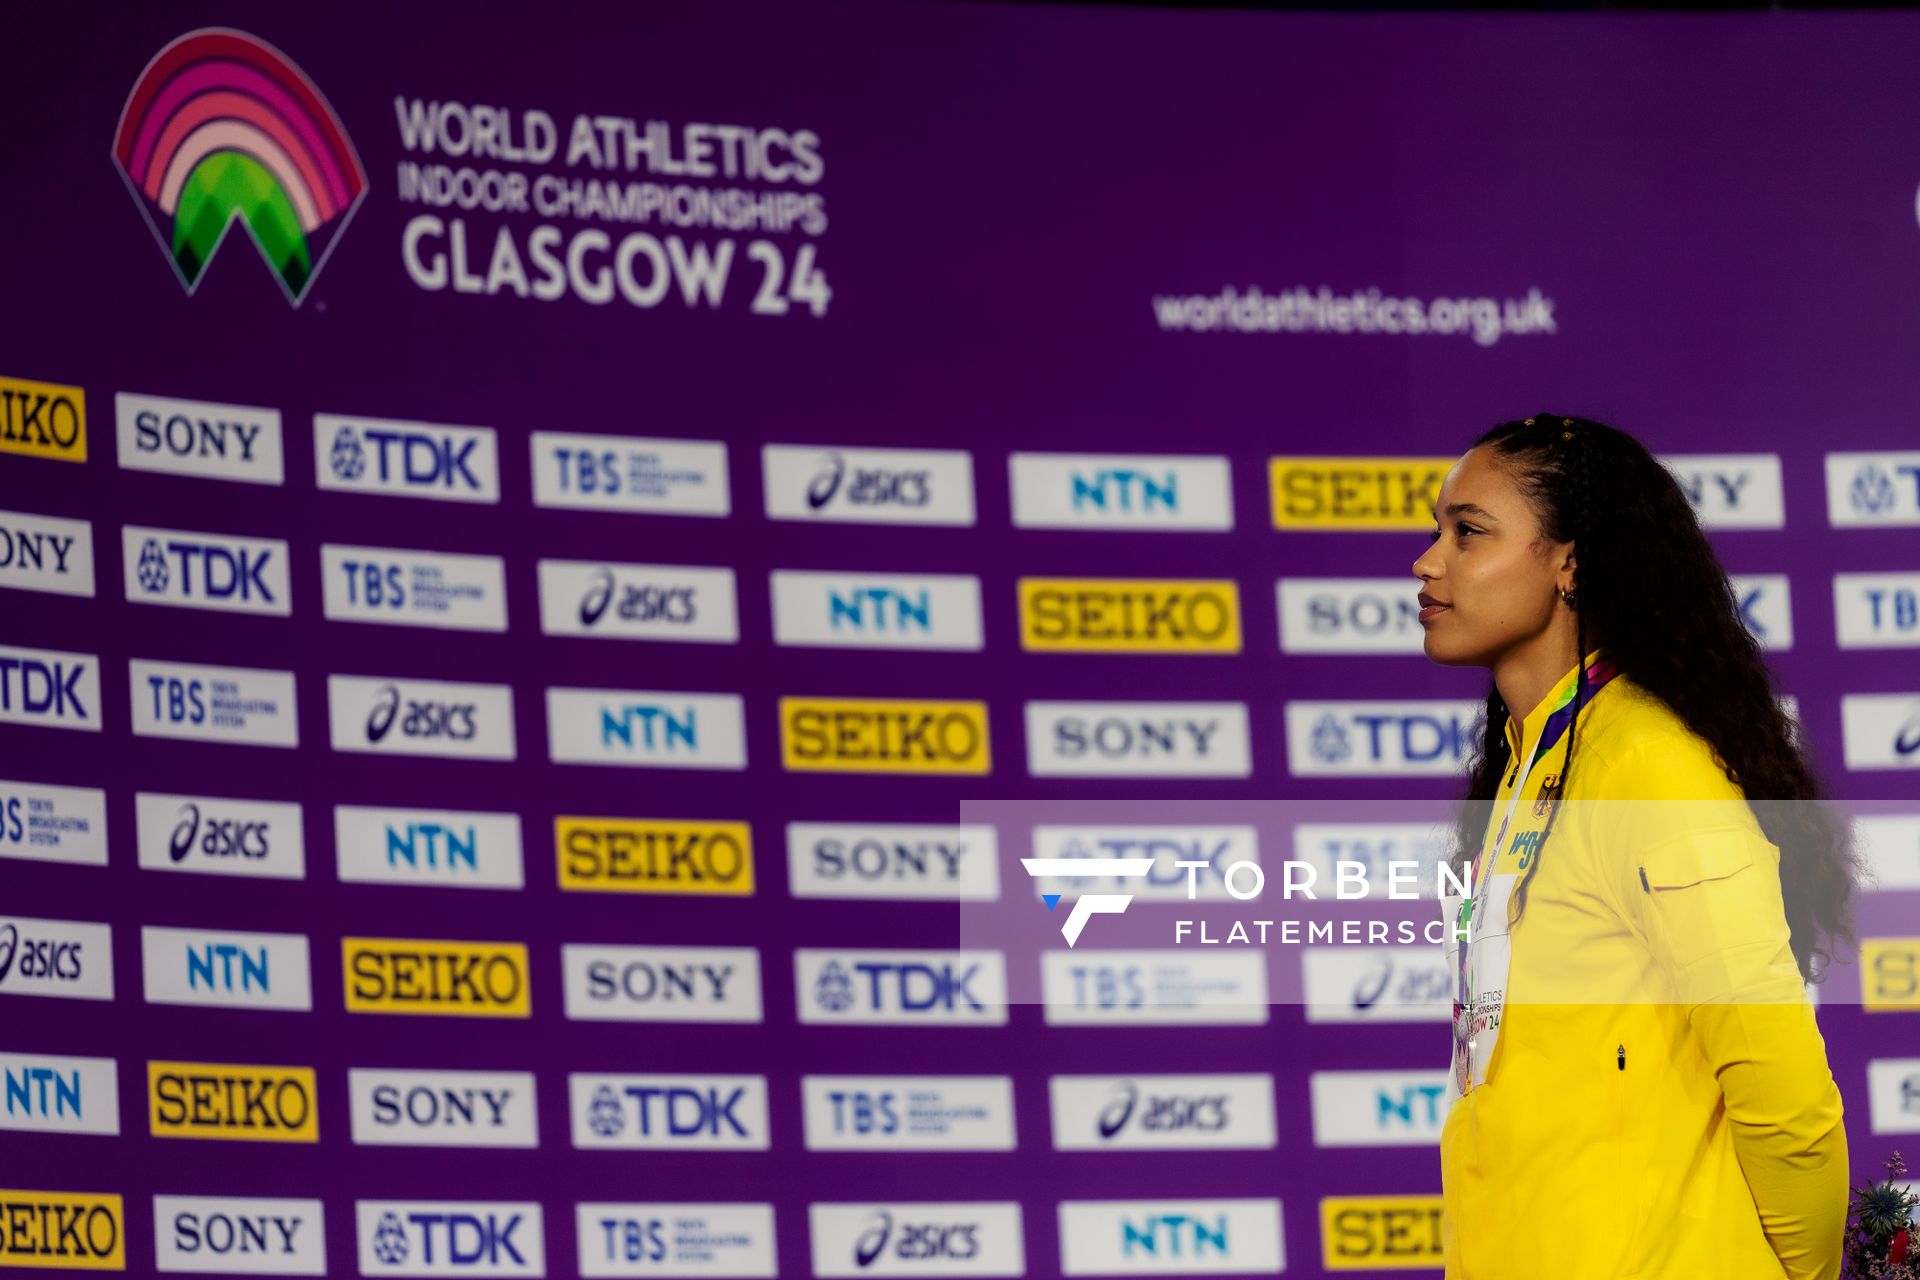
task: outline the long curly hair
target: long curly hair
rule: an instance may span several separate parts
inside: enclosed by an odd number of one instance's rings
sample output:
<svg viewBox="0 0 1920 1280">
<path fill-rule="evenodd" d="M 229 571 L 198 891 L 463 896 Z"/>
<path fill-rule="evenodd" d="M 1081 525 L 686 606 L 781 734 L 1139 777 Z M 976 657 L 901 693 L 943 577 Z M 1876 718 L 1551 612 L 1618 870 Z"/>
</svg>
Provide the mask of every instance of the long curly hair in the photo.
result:
<svg viewBox="0 0 1920 1280">
<path fill-rule="evenodd" d="M 1585 654 L 1598 646 L 1623 676 L 1664 702 L 1715 750 L 1717 761 L 1749 801 L 1817 801 L 1823 792 L 1797 725 L 1777 702 L 1776 680 L 1744 623 L 1733 588 L 1676 479 L 1640 442 L 1625 432 L 1588 419 L 1542 414 L 1499 424 L 1477 438 L 1529 500 L 1549 541 L 1573 543 L 1576 564 L 1573 588 L 1580 672 L 1559 796 L 1573 770 L 1579 710 L 1589 693 Z M 1765 834 L 1781 851 L 1780 876 L 1793 954 L 1805 980 L 1821 982 L 1836 942 L 1856 942 L 1851 898 L 1862 865 L 1847 821 L 1823 803 L 1764 804 L 1755 812 Z M 1505 732 L 1509 714 L 1496 688 L 1488 689 L 1482 741 L 1470 762 L 1467 796 L 1458 823 L 1455 870 L 1480 846 L 1488 808 L 1512 759 Z M 1542 859 L 1560 805 L 1552 802 L 1542 843 L 1515 892 L 1517 910 L 1524 915 L 1527 888 Z"/>
</svg>

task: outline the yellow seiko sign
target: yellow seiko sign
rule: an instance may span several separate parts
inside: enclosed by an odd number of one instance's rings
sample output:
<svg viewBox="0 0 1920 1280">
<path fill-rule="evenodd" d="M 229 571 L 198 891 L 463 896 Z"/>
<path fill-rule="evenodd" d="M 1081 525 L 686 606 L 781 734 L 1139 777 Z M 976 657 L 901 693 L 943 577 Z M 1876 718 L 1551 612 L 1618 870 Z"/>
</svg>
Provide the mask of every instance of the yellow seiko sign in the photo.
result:
<svg viewBox="0 0 1920 1280">
<path fill-rule="evenodd" d="M 1275 457 L 1270 460 L 1270 483 L 1274 528 L 1364 531 L 1426 529 L 1433 524 L 1433 508 L 1442 481 L 1455 460 L 1450 458 L 1387 457 Z"/>
<path fill-rule="evenodd" d="M 749 896 L 754 890 L 751 828 L 746 822 L 570 817 L 558 817 L 554 825 L 559 884 L 563 889 L 608 892 Z"/>
<path fill-rule="evenodd" d="M 1170 653 L 1238 653 L 1242 646 L 1238 586 L 1233 580 L 1176 580 L 1025 578 L 1018 582 L 1022 648 L 1034 651 Z"/>
<path fill-rule="evenodd" d="M 530 1017 L 530 999 L 527 950 L 523 944 L 350 937 L 342 940 L 346 1008 L 351 1012 L 397 1013 L 447 1016 Z"/>
<path fill-rule="evenodd" d="M 785 697 L 779 703 L 783 758 L 787 770 L 826 772 L 961 774 L 984 775 L 991 772 L 986 703 L 978 701 L 849 699 Z"/>
</svg>

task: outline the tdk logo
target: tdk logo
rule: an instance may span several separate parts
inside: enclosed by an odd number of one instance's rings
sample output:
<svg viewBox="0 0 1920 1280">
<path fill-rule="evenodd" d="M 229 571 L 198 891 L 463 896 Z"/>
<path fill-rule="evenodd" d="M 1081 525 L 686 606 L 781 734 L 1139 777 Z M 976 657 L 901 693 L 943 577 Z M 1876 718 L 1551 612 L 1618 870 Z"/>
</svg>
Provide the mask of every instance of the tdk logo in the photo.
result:
<svg viewBox="0 0 1920 1280">
<path fill-rule="evenodd" d="M 317 484 L 322 489 L 379 493 L 396 496 L 467 502 L 498 503 L 499 483 L 495 431 L 487 429 L 316 414 L 314 419 Z"/>
<path fill-rule="evenodd" d="M 311 1010 L 308 940 L 304 935 L 183 930 L 148 926 L 142 929 L 143 976 L 147 1003 L 195 1005 L 302 1011 Z"/>
<path fill-rule="evenodd" d="M 0 722 L 95 731 L 101 730 L 98 659 L 89 654 L 0 646 Z"/>
<path fill-rule="evenodd" d="M 95 593 L 91 522 L 11 511 L 0 511 L 0 587 L 67 595 L 90 597 Z"/>
<path fill-rule="evenodd" d="M 838 1280 L 850 1277 L 980 1276 L 1013 1277 L 1025 1274 L 1020 1205 L 1015 1202 L 920 1202 L 900 1203 L 814 1203 L 809 1206 L 809 1237 L 812 1255 L 811 1275 Z"/>
<path fill-rule="evenodd" d="M 766 1150 L 771 1145 L 765 1076 L 604 1075 L 577 1073 L 569 1076 L 569 1093 L 573 1124 L 573 1145 L 577 1148 L 665 1148 Z"/>
<path fill-rule="evenodd" d="M 461 1147 L 532 1148 L 538 1145 L 532 1073 L 376 1070 L 355 1068 L 349 1071 L 353 1140 L 356 1144 Z"/>
<path fill-rule="evenodd" d="M 196 1274 L 325 1275 L 324 1209 L 318 1199 L 215 1198 L 156 1195 L 154 1200 L 156 1267 L 160 1272 L 188 1272 Z"/>
<path fill-rule="evenodd" d="M 129 601 L 282 616 L 291 612 L 287 543 L 278 540 L 241 538 L 128 525 L 122 529 L 126 597 Z"/>
<path fill-rule="evenodd" d="M 1833 584 L 1837 639 L 1841 649 L 1920 647 L 1920 572 L 1872 574 L 1835 574 Z"/>
<path fill-rule="evenodd" d="M 1289 771 L 1294 776 L 1453 776 L 1459 773 L 1477 740 L 1484 708 L 1472 702 L 1341 702 L 1293 701 L 1285 706 Z"/>
<path fill-rule="evenodd" d="M 1225 457 L 1166 455 L 1102 455 L 1015 452 L 1010 457 L 1013 521 L 1015 527 L 1225 531 L 1234 527 L 1229 462 Z"/>
<path fill-rule="evenodd" d="M 1920 526 L 1920 451 L 1886 453 L 1827 453 L 1825 460 L 1829 521 L 1834 528 Z"/>
<path fill-rule="evenodd" d="M 799 1015 L 802 1023 L 1004 1025 L 1008 1017 L 1004 955 L 998 950 L 910 951 L 860 950 L 821 950 L 801 948 L 794 951 Z"/>
<path fill-rule="evenodd" d="M 500 760 L 512 760 L 515 754 L 511 691 L 508 686 L 417 680 L 390 680 L 335 675 L 328 678 L 331 742 L 333 750 Z"/>
<path fill-rule="evenodd" d="M 113 1059 L 0 1052 L 0 1129 L 49 1132 L 118 1135 L 119 1131 L 117 1068 Z"/>
<path fill-rule="evenodd" d="M 1146 877 L 1153 868 L 1154 859 L 1150 857 L 1112 857 L 1062 858 L 1022 857 L 1022 864 L 1031 877 L 1091 876 Z M 1090 917 L 1098 913 L 1122 914 L 1133 899 L 1133 894 L 1087 893 L 1077 895 L 1073 906 L 1060 928 L 1070 948 L 1076 944 Z M 1053 911 L 1063 895 L 1055 892 L 1041 895 L 1049 912 Z"/>
<path fill-rule="evenodd" d="M 121 468 L 248 483 L 278 485 L 283 483 L 282 415 L 273 409 L 160 398 L 122 392 L 115 396 L 118 460 Z"/>
<path fill-rule="evenodd" d="M 305 878 L 304 843 L 299 804 L 234 800 L 212 797 L 138 793 L 136 799 L 139 865 L 145 869 L 295 879 Z"/>
<path fill-rule="evenodd" d="M 984 645 L 979 579 L 968 575 L 904 575 L 838 573 L 776 570 L 772 575 L 775 639 L 779 645 L 841 648 L 979 651 Z"/>
<path fill-rule="evenodd" d="M 356 1202 L 356 1230 L 361 1275 L 442 1276 L 456 1275 L 538 1277 L 547 1274 L 540 1204 L 532 1202 L 407 1202 L 363 1200 Z"/>
<path fill-rule="evenodd" d="M 975 521 L 971 456 L 962 450 L 827 449 L 769 444 L 763 448 L 762 459 L 767 516 L 780 519 L 971 526 Z"/>
</svg>

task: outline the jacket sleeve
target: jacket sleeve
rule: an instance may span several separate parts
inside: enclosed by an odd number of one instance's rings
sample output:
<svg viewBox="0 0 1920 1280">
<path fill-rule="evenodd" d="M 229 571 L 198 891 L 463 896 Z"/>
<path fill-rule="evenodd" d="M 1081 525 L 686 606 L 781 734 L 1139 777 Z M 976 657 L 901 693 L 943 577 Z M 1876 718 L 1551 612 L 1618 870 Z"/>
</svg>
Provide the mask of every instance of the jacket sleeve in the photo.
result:
<svg viewBox="0 0 1920 1280">
<path fill-rule="evenodd" d="M 1687 1015 L 1696 1043 L 1722 1089 L 1737 1156 L 1769 1241 L 1791 1280 L 1834 1280 L 1841 1266 L 1848 1195 L 1848 1156 L 1841 1097 L 1789 941 L 1778 867 L 1780 851 L 1766 839 L 1746 803 L 1697 743 L 1653 744 L 1634 753 L 1610 781 L 1614 829 L 1625 834 L 1608 861 L 1631 879 L 1617 890 Z"/>
</svg>

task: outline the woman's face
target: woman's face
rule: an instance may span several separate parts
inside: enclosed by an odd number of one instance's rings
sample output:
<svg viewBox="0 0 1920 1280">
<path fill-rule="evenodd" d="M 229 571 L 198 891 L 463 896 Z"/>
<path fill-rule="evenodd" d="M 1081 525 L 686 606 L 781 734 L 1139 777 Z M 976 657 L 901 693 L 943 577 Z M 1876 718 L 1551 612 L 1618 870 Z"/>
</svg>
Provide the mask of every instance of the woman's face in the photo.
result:
<svg viewBox="0 0 1920 1280">
<path fill-rule="evenodd" d="M 1484 446 L 1469 450 L 1448 472 L 1435 503 L 1436 532 L 1428 549 L 1411 566 L 1422 583 L 1420 616 L 1427 658 L 1441 665 L 1491 666 L 1513 648 L 1544 633 L 1562 606 L 1557 592 L 1572 585 L 1571 543 L 1547 544 L 1531 505 Z"/>
</svg>

